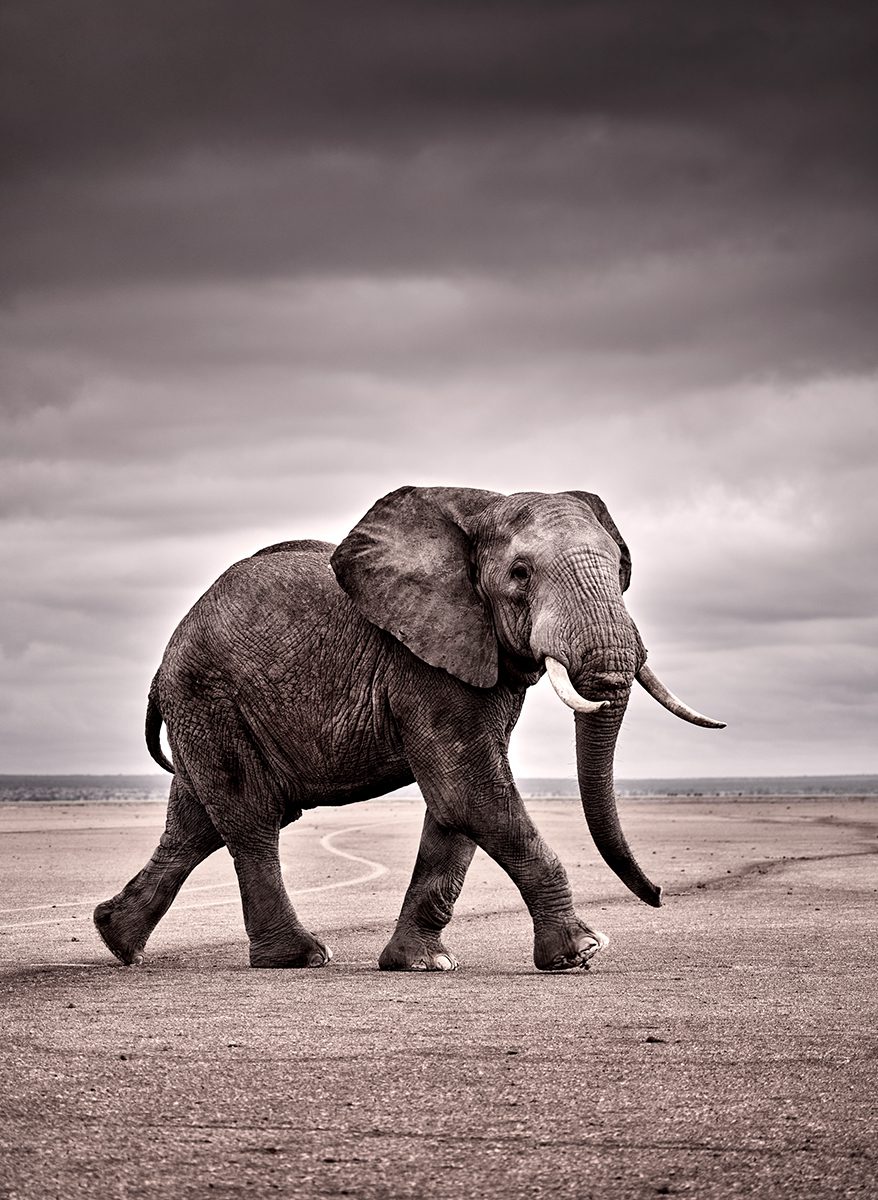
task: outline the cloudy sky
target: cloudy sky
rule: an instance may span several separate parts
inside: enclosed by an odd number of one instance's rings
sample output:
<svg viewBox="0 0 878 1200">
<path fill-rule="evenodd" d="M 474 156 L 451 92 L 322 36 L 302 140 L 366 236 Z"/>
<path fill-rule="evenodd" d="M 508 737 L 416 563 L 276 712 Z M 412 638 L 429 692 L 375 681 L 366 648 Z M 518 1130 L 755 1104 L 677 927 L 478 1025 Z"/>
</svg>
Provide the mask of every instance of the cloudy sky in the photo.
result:
<svg viewBox="0 0 878 1200">
<path fill-rule="evenodd" d="M 338 540 L 377 497 L 402 484 L 462 484 L 504 491 L 586 489 L 601 493 L 633 551 L 629 604 L 660 676 L 693 705 L 730 723 L 719 734 L 681 724 L 640 693 L 633 699 L 617 760 L 619 775 L 877 772 L 878 232 L 874 5 L 861 4 L 460 2 L 345 3 L 7 0 L 3 10 L 2 383 L 0 390 L 0 772 L 151 771 L 141 729 L 147 686 L 176 620 L 228 563 L 274 540 L 305 535 Z M 573 774 L 572 724 L 544 682 L 530 695 L 513 747 L 519 775 Z"/>
</svg>

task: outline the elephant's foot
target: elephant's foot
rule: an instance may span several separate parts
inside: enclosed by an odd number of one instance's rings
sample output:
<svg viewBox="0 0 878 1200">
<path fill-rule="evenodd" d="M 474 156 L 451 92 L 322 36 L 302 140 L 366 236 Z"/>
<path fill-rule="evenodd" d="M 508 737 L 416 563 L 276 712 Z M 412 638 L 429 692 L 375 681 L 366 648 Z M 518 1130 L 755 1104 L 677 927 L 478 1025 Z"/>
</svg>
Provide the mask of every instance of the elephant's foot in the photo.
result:
<svg viewBox="0 0 878 1200">
<path fill-rule="evenodd" d="M 322 942 L 304 929 L 297 929 L 284 935 L 250 940 L 250 966 L 256 968 L 318 968 L 328 965 L 333 956 L 333 951 Z"/>
<path fill-rule="evenodd" d="M 588 969 L 590 959 L 609 944 L 609 938 L 604 934 L 589 927 L 579 920 L 564 925 L 544 926 L 535 932 L 534 953 L 534 963 L 539 970 L 549 972 L 561 972 Z"/>
<path fill-rule="evenodd" d="M 117 896 L 98 905 L 94 911 L 93 918 L 97 932 L 109 950 L 124 964 L 130 966 L 140 965 L 143 961 L 143 951 L 154 925 L 145 924 L 143 914 L 124 898 Z"/>
<path fill-rule="evenodd" d="M 452 971 L 458 968 L 458 960 L 444 945 L 437 934 L 426 934 L 415 931 L 401 931 L 397 929 L 379 957 L 379 969 L 384 970 L 429 971 Z"/>
</svg>

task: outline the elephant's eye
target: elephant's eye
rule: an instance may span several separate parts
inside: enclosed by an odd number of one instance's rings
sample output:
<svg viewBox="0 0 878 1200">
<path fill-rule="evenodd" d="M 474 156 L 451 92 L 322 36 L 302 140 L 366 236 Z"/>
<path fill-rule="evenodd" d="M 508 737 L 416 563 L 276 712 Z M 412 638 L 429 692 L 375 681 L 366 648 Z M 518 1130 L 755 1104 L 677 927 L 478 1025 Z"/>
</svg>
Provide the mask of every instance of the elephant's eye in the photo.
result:
<svg viewBox="0 0 878 1200">
<path fill-rule="evenodd" d="M 510 572 L 512 578 L 521 583 L 526 583 L 530 578 L 531 572 L 527 564 L 519 562 L 513 565 Z"/>
</svg>

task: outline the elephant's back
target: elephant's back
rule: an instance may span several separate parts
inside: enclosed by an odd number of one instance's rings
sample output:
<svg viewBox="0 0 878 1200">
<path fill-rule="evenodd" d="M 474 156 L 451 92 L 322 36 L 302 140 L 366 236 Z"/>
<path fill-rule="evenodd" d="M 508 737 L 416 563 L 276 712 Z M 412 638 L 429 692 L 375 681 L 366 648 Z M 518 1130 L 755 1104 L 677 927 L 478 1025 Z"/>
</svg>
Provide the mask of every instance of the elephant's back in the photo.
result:
<svg viewBox="0 0 878 1200">
<path fill-rule="evenodd" d="M 313 653 L 325 630 L 347 620 L 350 603 L 338 584 L 329 562 L 334 546 L 330 543 L 311 541 L 276 544 L 231 565 L 199 598 L 174 631 L 162 660 L 163 679 L 199 676 L 203 681 L 229 675 L 237 681 L 248 672 L 264 677 L 289 668 L 294 661 Z"/>
<path fill-rule="evenodd" d="M 312 539 L 303 539 L 285 541 L 269 545 L 255 552 L 251 557 L 257 557 L 279 553 L 313 553 L 319 556 L 330 556 L 336 547 L 333 543 Z"/>
<path fill-rule="evenodd" d="M 310 541 L 281 543 L 268 547 L 231 565 L 198 600 L 175 633 L 191 638 L 200 632 L 201 640 L 215 643 L 217 649 L 233 650 L 239 642 L 257 643 L 274 633 L 326 622 L 336 607 L 346 599 L 330 566 L 330 557 L 335 547 L 329 543 Z"/>
</svg>

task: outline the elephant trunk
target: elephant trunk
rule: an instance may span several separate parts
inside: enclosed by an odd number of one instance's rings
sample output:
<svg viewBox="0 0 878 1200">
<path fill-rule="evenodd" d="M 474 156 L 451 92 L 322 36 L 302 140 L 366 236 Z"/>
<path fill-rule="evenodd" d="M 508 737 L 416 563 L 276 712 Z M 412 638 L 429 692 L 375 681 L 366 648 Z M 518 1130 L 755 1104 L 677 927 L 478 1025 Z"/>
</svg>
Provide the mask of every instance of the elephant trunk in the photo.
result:
<svg viewBox="0 0 878 1200">
<path fill-rule="evenodd" d="M 588 828 L 601 856 L 613 871 L 638 898 L 651 906 L 661 906 L 661 888 L 650 881 L 638 865 L 621 829 L 616 804 L 613 767 L 615 746 L 629 697 L 627 691 L 604 708 L 592 713 L 576 712 L 575 719 L 577 767 L 581 799 Z"/>
</svg>

